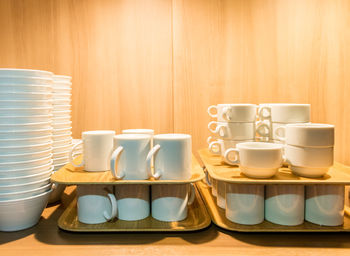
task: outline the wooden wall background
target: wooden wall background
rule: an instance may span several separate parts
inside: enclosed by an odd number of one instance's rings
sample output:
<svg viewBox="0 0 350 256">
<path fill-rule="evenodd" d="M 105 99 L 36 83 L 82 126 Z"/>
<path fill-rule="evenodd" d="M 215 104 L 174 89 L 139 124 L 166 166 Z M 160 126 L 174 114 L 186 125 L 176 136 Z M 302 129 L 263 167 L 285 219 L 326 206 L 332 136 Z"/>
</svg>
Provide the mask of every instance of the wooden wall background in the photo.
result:
<svg viewBox="0 0 350 256">
<path fill-rule="evenodd" d="M 154 128 L 158 133 L 169 132 L 184 132 L 193 134 L 194 149 L 205 146 L 209 133 L 206 126 L 210 119 L 206 112 L 208 105 L 219 103 L 250 102 L 254 103 L 279 102 L 312 103 L 312 121 L 336 124 L 336 160 L 350 164 L 350 45 L 350 1 L 344 0 L 99 0 L 0 0 L 0 66 L 42 69 L 73 76 L 73 133 L 78 138 L 82 130 L 95 129 Z"/>
</svg>

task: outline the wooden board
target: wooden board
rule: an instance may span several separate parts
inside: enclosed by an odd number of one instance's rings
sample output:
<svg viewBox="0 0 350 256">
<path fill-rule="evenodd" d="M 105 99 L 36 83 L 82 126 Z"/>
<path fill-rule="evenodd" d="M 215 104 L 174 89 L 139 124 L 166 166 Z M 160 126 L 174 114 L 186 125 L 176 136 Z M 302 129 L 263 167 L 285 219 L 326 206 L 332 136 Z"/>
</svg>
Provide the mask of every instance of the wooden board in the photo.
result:
<svg viewBox="0 0 350 256">
<path fill-rule="evenodd" d="M 177 222 L 166 222 L 155 220 L 150 216 L 144 220 L 136 221 L 127 221 L 117 220 L 101 224 L 85 224 L 78 221 L 77 214 L 76 199 L 71 203 L 58 220 L 58 225 L 61 229 L 74 232 L 168 232 L 191 231 L 200 230 L 210 226 L 211 220 L 203 201 L 197 189 L 196 190 L 196 200 L 188 208 L 188 216 L 185 220 Z"/>
<path fill-rule="evenodd" d="M 197 182 L 196 185 L 199 190 L 206 205 L 209 213 L 213 222 L 218 226 L 225 229 L 233 231 L 246 232 L 350 232 L 350 217 L 346 215 L 344 217 L 344 224 L 341 226 L 332 227 L 322 226 L 317 225 L 306 221 L 302 224 L 297 226 L 285 226 L 271 223 L 265 220 L 263 223 L 256 225 L 244 225 L 235 223 L 228 220 L 225 215 L 225 210 L 217 206 L 216 202 L 216 198 L 212 196 L 211 191 L 209 186 L 203 182 Z"/>
<path fill-rule="evenodd" d="M 82 184 L 108 184 L 112 185 L 121 184 L 176 184 L 193 183 L 203 179 L 205 175 L 202 168 L 199 164 L 196 158 L 192 155 L 192 177 L 188 180 L 156 180 L 152 178 L 147 180 L 116 180 L 112 175 L 111 171 L 99 172 L 87 172 L 83 170 L 83 167 L 76 168 L 71 164 L 66 165 L 56 172 L 51 176 L 51 181 L 56 183 L 69 185 Z M 81 160 L 81 155 L 74 160 L 78 164 Z"/>
<path fill-rule="evenodd" d="M 337 163 L 332 167 L 330 169 L 328 173 L 321 178 L 307 178 L 298 176 L 293 174 L 289 168 L 280 168 L 276 175 L 271 178 L 267 179 L 257 179 L 249 178 L 240 172 L 240 168 L 226 164 L 222 161 L 221 156 L 214 155 L 210 153 L 208 149 L 202 149 L 198 151 L 198 152 L 205 166 L 209 173 L 209 175 L 215 179 L 231 183 L 252 184 L 333 184 L 350 185 L 350 167 L 345 166 L 341 164 Z"/>
</svg>

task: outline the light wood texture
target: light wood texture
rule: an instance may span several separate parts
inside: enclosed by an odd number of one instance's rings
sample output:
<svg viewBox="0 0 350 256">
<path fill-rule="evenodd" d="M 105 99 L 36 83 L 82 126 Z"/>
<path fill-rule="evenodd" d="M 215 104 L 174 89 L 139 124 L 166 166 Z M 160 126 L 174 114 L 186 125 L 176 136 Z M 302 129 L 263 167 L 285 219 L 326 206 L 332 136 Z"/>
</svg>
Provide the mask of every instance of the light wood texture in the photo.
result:
<svg viewBox="0 0 350 256">
<path fill-rule="evenodd" d="M 97 172 L 86 172 L 83 167 L 75 167 L 71 164 L 66 165 L 56 172 L 51 175 L 51 181 L 56 183 L 69 185 L 84 184 L 109 184 L 111 185 L 124 184 L 182 184 L 193 183 L 202 180 L 205 176 L 202 168 L 199 164 L 196 158 L 192 155 L 192 177 L 188 180 L 156 180 L 152 178 L 145 180 L 118 180 L 113 177 L 111 171 Z M 74 160 L 77 164 L 81 162 L 81 156 L 77 157 Z"/>
<path fill-rule="evenodd" d="M 210 176 L 217 180 L 231 183 L 248 184 L 319 184 L 329 184 L 350 185 L 350 167 L 342 165 L 343 164 L 335 163 L 330 169 L 327 174 L 320 178 L 311 178 L 301 177 L 293 174 L 289 168 L 280 168 L 277 173 L 273 177 L 266 179 L 258 179 L 250 178 L 244 175 L 237 166 L 233 166 L 223 163 L 221 156 L 211 154 L 208 149 L 202 149 L 198 151 L 200 157 L 209 173 Z"/>
<path fill-rule="evenodd" d="M 198 182 L 197 187 L 202 195 L 203 200 L 204 200 L 213 222 L 220 227 L 229 230 L 233 231 L 248 232 L 350 232 L 350 219 L 346 214 L 344 217 L 344 223 L 342 226 L 330 227 L 317 225 L 306 221 L 302 224 L 297 226 L 286 226 L 274 224 L 265 220 L 265 221 L 260 224 L 254 225 L 244 225 L 235 223 L 228 220 L 225 215 L 225 210 L 217 206 L 216 202 L 216 198 L 212 196 L 211 190 L 209 186 L 202 182 Z"/>
<path fill-rule="evenodd" d="M 150 216 L 144 220 L 134 221 L 130 221 L 116 220 L 100 224 L 85 224 L 78 221 L 77 212 L 77 200 L 73 201 L 58 220 L 58 226 L 62 229 L 74 232 L 167 232 L 192 231 L 204 229 L 212 223 L 209 215 L 199 193 L 196 188 L 196 198 L 192 205 L 188 205 L 188 215 L 185 220 L 177 222 L 165 222 L 154 219 Z"/>
</svg>

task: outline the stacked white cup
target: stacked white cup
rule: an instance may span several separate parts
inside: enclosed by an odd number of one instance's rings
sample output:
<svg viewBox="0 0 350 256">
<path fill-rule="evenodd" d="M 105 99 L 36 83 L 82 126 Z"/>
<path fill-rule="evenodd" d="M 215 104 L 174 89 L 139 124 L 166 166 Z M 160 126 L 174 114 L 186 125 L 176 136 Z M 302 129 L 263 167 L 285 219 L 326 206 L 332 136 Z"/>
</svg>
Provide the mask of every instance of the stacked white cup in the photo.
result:
<svg viewBox="0 0 350 256">
<path fill-rule="evenodd" d="M 53 77 L 53 146 L 53 159 L 54 171 L 57 171 L 69 162 L 69 152 L 72 146 L 71 107 L 71 76 L 55 75 Z M 64 185 L 60 184 L 54 184 L 53 188 L 53 192 L 50 197 L 49 202 L 54 202 L 60 199 L 60 197 L 65 187 Z"/>
<path fill-rule="evenodd" d="M 51 190 L 50 177 L 53 169 L 52 162 L 52 85 L 53 81 L 51 72 L 35 70 L 13 69 L 0 69 L 0 231 L 15 231 L 25 229 L 34 225 L 38 222 L 42 212 L 46 206 Z"/>
</svg>

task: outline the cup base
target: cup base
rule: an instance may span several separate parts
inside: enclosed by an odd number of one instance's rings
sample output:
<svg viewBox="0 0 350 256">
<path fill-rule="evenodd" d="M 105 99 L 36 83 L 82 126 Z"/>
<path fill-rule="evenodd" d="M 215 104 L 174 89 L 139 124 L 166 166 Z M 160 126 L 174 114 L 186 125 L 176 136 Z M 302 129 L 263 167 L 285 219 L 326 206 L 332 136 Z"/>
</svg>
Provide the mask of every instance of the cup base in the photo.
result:
<svg viewBox="0 0 350 256">
<path fill-rule="evenodd" d="M 290 169 L 292 170 L 293 174 L 304 177 L 311 178 L 319 178 L 324 176 L 328 171 L 330 167 L 323 167 L 317 168 L 309 167 L 305 167 L 291 166 Z"/>
<path fill-rule="evenodd" d="M 240 166 L 240 169 L 243 174 L 250 178 L 262 179 L 266 178 L 270 178 L 274 176 L 277 173 L 278 169 L 279 168 L 252 168 L 248 167 Z"/>
</svg>

